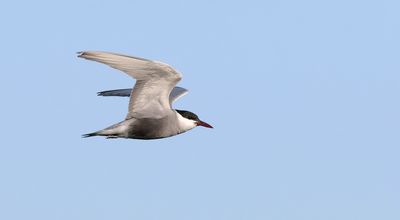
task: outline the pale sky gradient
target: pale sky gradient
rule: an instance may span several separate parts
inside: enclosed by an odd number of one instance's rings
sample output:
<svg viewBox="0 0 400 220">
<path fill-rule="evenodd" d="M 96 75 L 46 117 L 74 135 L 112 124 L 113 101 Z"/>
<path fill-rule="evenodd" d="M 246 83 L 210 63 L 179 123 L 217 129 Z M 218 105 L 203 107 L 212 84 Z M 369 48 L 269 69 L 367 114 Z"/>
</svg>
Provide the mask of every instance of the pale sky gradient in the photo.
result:
<svg viewBox="0 0 400 220">
<path fill-rule="evenodd" d="M 44 1 L 5 1 L 0 6 L 1 48 L 0 55 L 2 67 L 0 90 L 2 96 L 0 154 L 0 219 L 9 220 L 129 220 L 133 219 L 150 220 L 353 220 L 400 220 L 400 103 L 400 1 L 350 1 L 346 0 L 324 1 L 310 0 L 254 1 Z M 152 141 L 94 138 L 82 139 L 81 134 L 100 129 L 124 119 L 129 99 L 96 97 L 98 91 L 131 87 L 135 83 L 129 77 L 104 65 L 76 58 L 76 52 L 82 50 L 102 50 L 124 53 L 169 63 L 184 74 L 179 86 L 189 89 L 189 94 L 175 103 L 177 108 L 193 111 L 205 121 L 213 125 L 215 129 L 196 128 L 188 133 L 171 138 Z"/>
</svg>

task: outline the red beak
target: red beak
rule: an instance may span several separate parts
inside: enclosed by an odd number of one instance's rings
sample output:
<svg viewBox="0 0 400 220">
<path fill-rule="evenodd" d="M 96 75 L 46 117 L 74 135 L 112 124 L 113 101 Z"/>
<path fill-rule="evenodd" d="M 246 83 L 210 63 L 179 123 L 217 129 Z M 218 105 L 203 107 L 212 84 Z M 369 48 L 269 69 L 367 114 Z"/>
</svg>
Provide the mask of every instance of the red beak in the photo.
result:
<svg viewBox="0 0 400 220">
<path fill-rule="evenodd" d="M 212 126 L 205 122 L 201 121 L 197 121 L 197 126 L 201 126 L 209 128 L 214 128 Z"/>
</svg>

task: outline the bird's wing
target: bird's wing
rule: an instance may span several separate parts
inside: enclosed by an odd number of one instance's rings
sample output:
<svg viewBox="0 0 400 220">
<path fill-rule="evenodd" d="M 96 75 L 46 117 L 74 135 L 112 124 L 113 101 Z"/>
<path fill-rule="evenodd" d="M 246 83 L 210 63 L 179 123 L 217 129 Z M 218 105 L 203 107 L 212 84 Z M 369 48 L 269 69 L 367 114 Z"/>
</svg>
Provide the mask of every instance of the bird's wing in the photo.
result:
<svg viewBox="0 0 400 220">
<path fill-rule="evenodd" d="M 132 89 L 116 89 L 118 90 L 113 90 L 103 91 L 96 93 L 100 96 L 113 96 L 128 97 L 130 96 Z"/>
<path fill-rule="evenodd" d="M 131 92 L 131 96 L 128 110 L 127 119 L 134 117 L 141 118 L 147 117 L 156 118 L 161 118 L 171 112 L 171 106 L 169 100 L 169 96 L 172 90 L 182 77 L 181 74 L 168 65 L 157 61 L 153 61 L 141 58 L 107 52 L 85 51 L 79 53 L 78 57 L 103 63 L 126 73 L 136 79 L 136 83 Z"/>
<path fill-rule="evenodd" d="M 118 89 L 116 90 L 111 90 L 98 92 L 98 95 L 101 96 L 112 96 L 129 97 L 131 93 L 132 89 Z M 174 87 L 169 96 L 169 99 L 171 106 L 173 102 L 174 102 L 180 98 L 188 93 L 188 90 L 184 88 L 180 87 Z"/>
<path fill-rule="evenodd" d="M 169 99 L 171 105 L 177 100 L 182 97 L 188 93 L 188 90 L 184 88 L 180 87 L 174 87 L 170 94 Z"/>
</svg>

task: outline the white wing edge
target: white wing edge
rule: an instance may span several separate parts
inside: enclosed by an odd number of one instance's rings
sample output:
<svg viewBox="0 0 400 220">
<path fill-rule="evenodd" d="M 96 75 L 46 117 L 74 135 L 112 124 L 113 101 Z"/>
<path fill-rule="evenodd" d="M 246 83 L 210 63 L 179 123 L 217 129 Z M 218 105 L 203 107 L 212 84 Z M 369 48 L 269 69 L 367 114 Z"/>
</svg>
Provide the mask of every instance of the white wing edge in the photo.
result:
<svg viewBox="0 0 400 220">
<path fill-rule="evenodd" d="M 169 100 L 171 105 L 177 100 L 182 97 L 188 93 L 188 90 L 184 88 L 180 87 L 174 87 L 169 96 Z"/>
</svg>

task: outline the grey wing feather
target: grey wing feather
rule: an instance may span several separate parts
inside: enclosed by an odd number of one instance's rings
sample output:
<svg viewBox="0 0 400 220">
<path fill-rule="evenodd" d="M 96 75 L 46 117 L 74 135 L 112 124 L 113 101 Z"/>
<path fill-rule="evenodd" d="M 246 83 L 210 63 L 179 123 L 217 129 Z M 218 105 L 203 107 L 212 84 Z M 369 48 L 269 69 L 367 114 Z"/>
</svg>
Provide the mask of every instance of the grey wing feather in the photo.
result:
<svg viewBox="0 0 400 220">
<path fill-rule="evenodd" d="M 188 93 L 188 90 L 184 88 L 180 87 L 174 87 L 169 96 L 169 100 L 171 105 L 177 100 Z"/>
<path fill-rule="evenodd" d="M 78 57 L 103 63 L 124 72 L 137 80 L 135 85 L 132 90 L 126 120 L 133 117 L 140 118 L 151 117 L 156 118 L 160 118 L 172 113 L 169 97 L 170 93 L 175 86 L 181 79 L 182 75 L 170 66 L 164 63 L 115 53 L 96 51 L 84 51 L 79 53 Z"/>
<path fill-rule="evenodd" d="M 130 96 L 132 89 L 118 89 L 116 90 L 111 90 L 98 92 L 98 95 L 101 96 L 111 96 L 128 97 Z M 184 88 L 180 87 L 174 87 L 170 94 L 169 98 L 170 104 L 174 103 L 177 100 L 188 93 L 188 90 Z"/>
<path fill-rule="evenodd" d="M 113 96 L 128 97 L 130 96 L 132 89 L 118 89 L 116 90 L 111 90 L 98 92 L 98 95 L 101 96 Z"/>
</svg>

